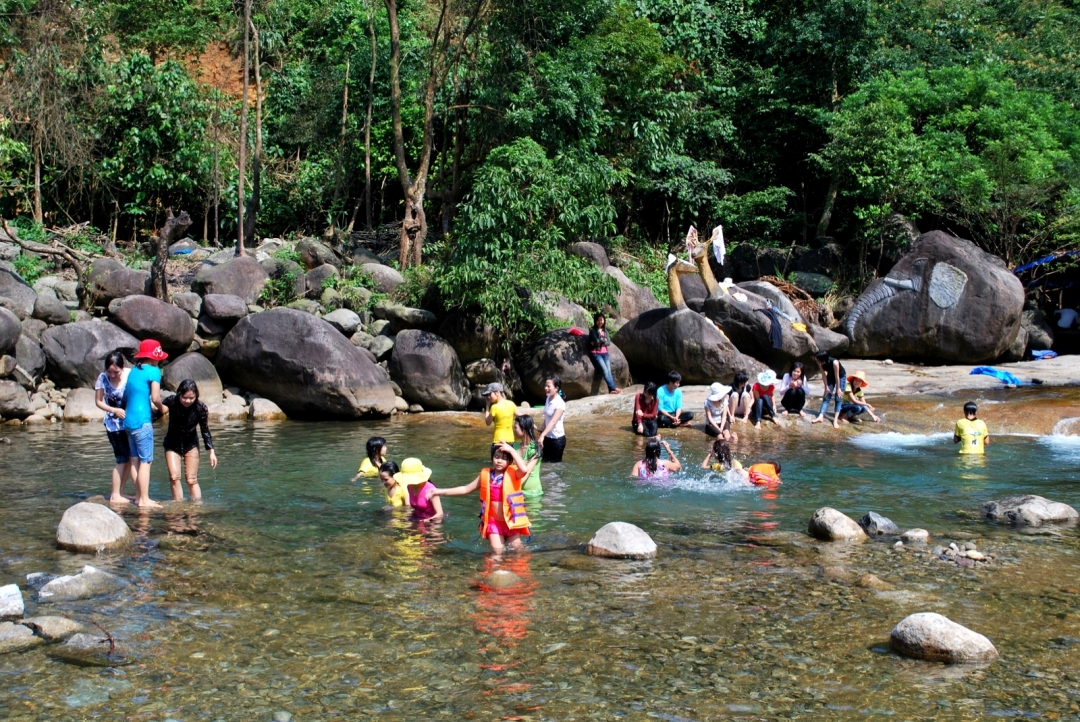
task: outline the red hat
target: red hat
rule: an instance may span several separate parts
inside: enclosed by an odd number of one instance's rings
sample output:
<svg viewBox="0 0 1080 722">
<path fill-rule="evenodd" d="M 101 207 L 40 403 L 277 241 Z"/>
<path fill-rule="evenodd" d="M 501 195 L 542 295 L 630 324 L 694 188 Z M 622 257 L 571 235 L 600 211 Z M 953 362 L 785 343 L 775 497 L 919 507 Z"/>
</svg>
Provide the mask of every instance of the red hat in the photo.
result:
<svg viewBox="0 0 1080 722">
<path fill-rule="evenodd" d="M 152 339 L 145 339 L 140 344 L 139 349 L 133 358 L 145 358 L 157 361 L 162 361 L 168 358 L 168 354 L 162 350 L 161 344 L 157 341 Z"/>
</svg>

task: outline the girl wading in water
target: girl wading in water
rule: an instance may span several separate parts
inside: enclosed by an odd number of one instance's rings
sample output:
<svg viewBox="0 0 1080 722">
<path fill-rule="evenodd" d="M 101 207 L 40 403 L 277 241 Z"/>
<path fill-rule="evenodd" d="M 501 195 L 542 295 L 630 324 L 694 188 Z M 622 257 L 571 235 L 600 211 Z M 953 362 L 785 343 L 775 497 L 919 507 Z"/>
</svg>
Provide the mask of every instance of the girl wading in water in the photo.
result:
<svg viewBox="0 0 1080 722">
<path fill-rule="evenodd" d="M 211 469 L 216 469 L 218 461 L 208 426 L 208 408 L 199 398 L 196 382 L 190 378 L 180 383 L 174 396 L 163 403 L 170 410 L 168 429 L 163 442 L 173 498 L 176 502 L 184 499 L 180 478 L 182 461 L 191 500 L 201 501 L 201 488 L 198 480 L 199 454 L 197 430 L 201 432 L 203 443 L 208 452 Z"/>
<path fill-rule="evenodd" d="M 105 371 L 100 374 L 95 384 L 96 400 L 97 407 L 106 412 L 104 423 L 110 443 L 112 447 L 116 464 L 112 473 L 111 491 L 109 499 L 110 504 L 126 504 L 133 500 L 122 494 L 123 483 L 130 474 L 134 483 L 130 460 L 131 454 L 127 435 L 124 429 L 125 410 L 122 406 L 124 392 L 130 369 L 125 368 L 124 358 L 121 352 L 113 351 L 106 356 L 104 364 Z"/>
<path fill-rule="evenodd" d="M 156 340 L 148 339 L 142 341 L 135 356 L 136 366 L 129 373 L 124 393 L 124 428 L 127 434 L 131 455 L 131 462 L 136 478 L 137 495 L 134 504 L 146 508 L 160 508 L 160 504 L 150 499 L 149 494 L 150 471 L 153 460 L 154 434 L 152 423 L 152 413 L 155 408 L 162 414 L 168 413 L 168 409 L 161 401 L 160 394 L 161 372 L 157 365 L 169 357 Z"/>
</svg>

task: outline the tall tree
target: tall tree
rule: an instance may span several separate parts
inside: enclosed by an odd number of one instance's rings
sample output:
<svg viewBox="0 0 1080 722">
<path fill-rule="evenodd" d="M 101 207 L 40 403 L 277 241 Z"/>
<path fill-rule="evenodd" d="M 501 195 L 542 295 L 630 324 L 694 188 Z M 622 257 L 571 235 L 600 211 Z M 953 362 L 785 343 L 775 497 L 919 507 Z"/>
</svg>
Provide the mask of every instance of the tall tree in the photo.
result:
<svg viewBox="0 0 1080 722">
<path fill-rule="evenodd" d="M 246 255 L 244 244 L 245 218 L 245 203 L 246 199 L 245 186 L 246 155 L 247 147 L 247 130 L 249 95 L 250 54 L 251 0 L 245 0 L 243 25 L 244 31 L 243 50 L 244 54 L 243 63 L 243 83 L 240 130 L 238 187 L 237 208 L 238 218 L 236 255 L 241 256 Z"/>
</svg>

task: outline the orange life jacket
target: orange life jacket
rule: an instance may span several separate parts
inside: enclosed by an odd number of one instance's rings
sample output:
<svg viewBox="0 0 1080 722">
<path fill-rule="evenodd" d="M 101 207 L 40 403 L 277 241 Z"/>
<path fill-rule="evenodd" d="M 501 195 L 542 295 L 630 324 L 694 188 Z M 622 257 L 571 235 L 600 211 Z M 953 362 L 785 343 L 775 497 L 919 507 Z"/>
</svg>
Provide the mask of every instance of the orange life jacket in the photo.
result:
<svg viewBox="0 0 1080 722">
<path fill-rule="evenodd" d="M 516 465 L 511 465 L 503 472 L 503 496 L 501 504 L 503 520 L 510 530 L 520 530 L 528 536 L 530 523 L 526 513 L 525 497 L 522 491 L 523 477 Z M 480 474 L 481 521 L 479 529 L 482 537 L 488 538 L 488 525 L 491 519 L 491 468 L 484 468 Z"/>
<path fill-rule="evenodd" d="M 775 464 L 771 462 L 764 462 L 751 465 L 748 469 L 749 479 L 752 483 L 763 486 L 774 486 L 782 483 L 776 470 Z"/>
</svg>

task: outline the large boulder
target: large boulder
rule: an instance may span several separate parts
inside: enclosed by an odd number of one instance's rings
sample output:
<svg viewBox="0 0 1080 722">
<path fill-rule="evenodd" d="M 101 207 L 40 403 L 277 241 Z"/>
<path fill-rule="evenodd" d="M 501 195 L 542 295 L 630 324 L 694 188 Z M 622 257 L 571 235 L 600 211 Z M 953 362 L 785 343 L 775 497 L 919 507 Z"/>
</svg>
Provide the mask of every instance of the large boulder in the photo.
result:
<svg viewBox="0 0 1080 722">
<path fill-rule="evenodd" d="M 1026 350 L 1047 350 L 1052 348 L 1054 341 L 1054 333 L 1043 312 L 1037 308 L 1032 309 L 1025 309 L 1022 315 L 1021 328 L 1027 332 Z"/>
<path fill-rule="evenodd" d="M 40 380 L 46 368 L 46 356 L 39 343 L 24 332 L 20 336 L 16 345 L 15 354 L 16 364 L 15 379 L 26 388 L 34 388 Z"/>
<path fill-rule="evenodd" d="M 363 273 L 371 277 L 378 292 L 388 294 L 404 282 L 404 277 L 395 269 L 380 263 L 362 263 L 360 269 Z"/>
<path fill-rule="evenodd" d="M 657 552 L 657 545 L 646 532 L 635 525 L 623 522 L 610 522 L 599 529 L 585 547 L 588 555 L 613 558 L 640 559 L 646 559 L 655 557 Z"/>
<path fill-rule="evenodd" d="M 861 526 L 852 519 L 833 508 L 823 507 L 816 511 L 810 521 L 808 530 L 810 535 L 818 539 L 829 541 L 865 541 L 869 538 Z"/>
<path fill-rule="evenodd" d="M 230 328 L 238 321 L 249 313 L 248 306 L 244 300 L 238 296 L 227 294 L 208 294 L 202 298 L 201 313 L 216 321 L 223 326 Z"/>
<path fill-rule="evenodd" d="M 149 293 L 151 288 L 151 280 L 149 271 L 137 270 L 129 268 L 119 261 L 111 258 L 100 258 L 94 261 L 87 276 L 84 292 L 88 301 L 88 306 L 106 306 L 115 299 L 135 295 L 143 295 Z"/>
<path fill-rule="evenodd" d="M 401 387 L 403 397 L 412 403 L 418 403 L 426 410 L 465 410 L 469 400 L 469 391 L 459 359 L 450 344 L 440 337 L 427 331 L 408 329 L 397 334 L 388 366 L 391 378 Z"/>
<path fill-rule="evenodd" d="M 112 323 L 96 321 L 85 321 L 51 328 L 42 333 L 42 347 L 47 358 L 47 366 L 51 379 L 61 387 L 92 387 L 102 370 L 105 356 L 117 349 L 131 357 L 138 348 L 138 339 Z"/>
<path fill-rule="evenodd" d="M 303 238 L 296 243 L 296 251 L 299 255 L 302 264 L 310 271 L 324 264 L 328 264 L 340 269 L 342 262 L 336 253 L 327 245 L 313 238 Z"/>
<path fill-rule="evenodd" d="M 592 362 L 589 350 L 588 336 L 573 336 L 565 328 L 545 334 L 528 345 L 515 361 L 525 394 L 538 400 L 544 397 L 543 385 L 545 376 L 553 374 L 560 376 L 565 397 L 572 400 L 607 392 L 606 384 L 601 373 Z M 618 388 L 628 386 L 631 382 L 630 369 L 626 358 L 613 342 L 608 346 L 613 377 Z"/>
<path fill-rule="evenodd" d="M 605 270 L 606 274 L 616 279 L 619 284 L 618 309 L 616 316 L 626 319 L 631 319 L 647 311 L 662 307 L 655 295 L 649 288 L 639 286 L 628 278 L 621 270 L 613 266 L 608 266 Z"/>
<path fill-rule="evenodd" d="M 819 351 L 824 351 L 831 356 L 838 357 L 846 353 L 850 344 L 850 339 L 843 334 L 831 330 L 815 324 L 807 324 L 809 332 L 813 339 Z"/>
<path fill-rule="evenodd" d="M 226 294 L 238 296 L 248 304 L 255 303 L 270 276 L 252 256 L 242 256 L 233 258 L 219 265 L 203 267 L 197 274 L 191 285 L 191 289 L 204 297 L 209 294 Z"/>
<path fill-rule="evenodd" d="M 202 305 L 202 299 L 198 294 L 190 292 L 183 292 L 171 295 L 171 300 L 174 305 L 183 310 L 192 318 L 197 319 L 201 313 Z"/>
<path fill-rule="evenodd" d="M 1005 498 L 983 504 L 982 511 L 985 516 L 994 521 L 1019 526 L 1040 526 L 1047 523 L 1076 523 L 1079 513 L 1071 506 L 1035 495 L 1024 495 Z"/>
<path fill-rule="evenodd" d="M 637 379 L 662 379 L 672 370 L 680 371 L 684 384 L 710 384 L 714 382 L 730 383 L 737 372 L 743 370 L 752 376 L 765 369 L 761 363 L 743 354 L 704 316 L 688 309 L 659 308 L 640 315 L 622 326 L 612 339 L 626 358 L 632 372 Z"/>
<path fill-rule="evenodd" d="M 606 250 L 598 243 L 586 241 L 579 241 L 570 245 L 569 250 L 570 254 L 583 258 L 593 263 L 602 270 L 606 270 L 611 265 Z"/>
<path fill-rule="evenodd" d="M 50 325 L 61 325 L 71 322 L 70 312 L 63 302 L 50 290 L 46 290 L 37 296 L 32 313 L 32 318 L 43 321 Z"/>
<path fill-rule="evenodd" d="M 173 354 L 187 350 L 194 338 L 194 329 L 190 316 L 180 308 L 150 296 L 139 295 L 116 299 L 110 303 L 108 309 L 115 323 L 138 339 L 153 339 L 159 341 L 165 350 Z"/>
<path fill-rule="evenodd" d="M 744 302 L 731 293 L 721 291 L 705 299 L 702 311 L 708 318 L 714 321 L 740 351 L 761 361 L 778 371 L 786 371 L 794 361 L 810 362 L 818 349 L 811 333 L 795 330 L 791 321 L 778 315 L 776 321 L 780 324 L 781 346 L 775 348 L 770 338 L 772 321 L 766 311 L 770 304 L 767 299 L 744 289 L 735 291 L 746 297 Z"/>
<path fill-rule="evenodd" d="M 438 330 L 438 335 L 445 339 L 454 349 L 463 365 L 484 358 L 497 358 L 500 346 L 498 333 L 494 327 L 486 324 L 477 316 L 460 312 L 452 312 L 443 321 Z"/>
<path fill-rule="evenodd" d="M 75 388 L 70 391 L 65 404 L 63 418 L 65 422 L 77 422 L 81 423 L 100 422 L 105 418 L 105 412 L 96 406 L 96 391 L 91 388 Z"/>
<path fill-rule="evenodd" d="M 330 264 L 324 264 L 316 267 L 297 279 L 294 291 L 297 295 L 302 295 L 312 299 L 319 299 L 324 291 L 326 283 L 339 277 L 338 269 Z"/>
<path fill-rule="evenodd" d="M 914 358 L 926 362 L 975 364 L 989 362 L 1001 356 L 1018 336 L 1025 296 L 1022 284 L 1000 259 L 978 248 L 975 244 L 940 231 L 923 234 L 886 277 L 872 281 L 845 317 L 844 330 L 851 340 L 850 354 L 860 357 Z"/>
<path fill-rule="evenodd" d="M 217 371 L 208 359 L 202 354 L 198 352 L 188 352 L 169 362 L 162 370 L 162 388 L 174 392 L 183 380 L 190 379 L 195 381 L 199 391 L 200 400 L 209 405 L 221 402 L 223 386 Z"/>
<path fill-rule="evenodd" d="M 217 369 L 226 379 L 273 401 L 291 417 L 324 418 L 353 418 L 389 415 L 394 406 L 394 393 L 387 373 L 331 325 L 312 315 L 291 309 L 278 308 L 245 317 L 232 329 L 222 342 L 217 357 Z"/>
<path fill-rule="evenodd" d="M 33 312 L 37 295 L 33 288 L 14 271 L 7 267 L 0 266 L 0 298 L 8 299 L 17 310 L 17 315 L 21 318 L 29 317 Z"/>
<path fill-rule="evenodd" d="M 736 284 L 738 289 L 769 300 L 783 312 L 800 322 L 806 321 L 789 297 L 773 284 L 766 281 L 747 281 Z"/>
<path fill-rule="evenodd" d="M 22 332 L 21 324 L 16 314 L 7 309 L 0 308 L 0 355 L 5 354 L 9 354 L 16 350 L 18 341 Z"/>
<path fill-rule="evenodd" d="M 7 419 L 24 419 L 33 413 L 33 408 L 26 390 L 18 382 L 3 379 L 0 383 L 0 417 Z"/>
<path fill-rule="evenodd" d="M 991 662 L 998 657 L 998 653 L 991 641 L 984 636 L 956 623 L 937 613 L 915 613 L 903 619 L 891 632 L 890 639 L 893 649 L 902 655 L 918 659 L 955 664 Z"/>
<path fill-rule="evenodd" d="M 78 552 L 96 553 L 102 550 L 123 546 L 131 541 L 131 532 L 124 519 L 105 505 L 87 502 L 80 502 L 67 509 L 63 515 L 57 529 L 57 544 L 60 548 Z"/>
</svg>

